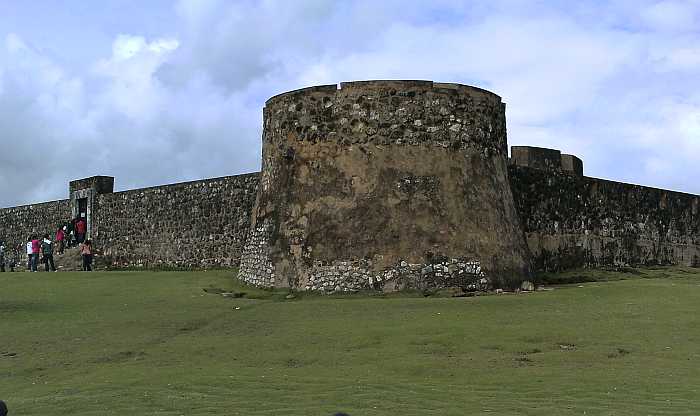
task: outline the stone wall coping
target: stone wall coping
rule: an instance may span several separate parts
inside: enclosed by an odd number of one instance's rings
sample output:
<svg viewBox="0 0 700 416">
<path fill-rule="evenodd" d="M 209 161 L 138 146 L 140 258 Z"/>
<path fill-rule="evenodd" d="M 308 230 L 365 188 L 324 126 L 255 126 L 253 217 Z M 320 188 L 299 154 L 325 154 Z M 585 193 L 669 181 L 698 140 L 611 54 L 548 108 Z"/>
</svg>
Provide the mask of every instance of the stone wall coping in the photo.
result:
<svg viewBox="0 0 700 416">
<path fill-rule="evenodd" d="M 251 172 L 247 173 L 210 178 L 181 182 L 168 184 L 158 185 L 148 187 L 131 189 L 119 191 L 115 192 L 111 194 L 107 194 L 99 195 L 102 197 L 110 195 L 122 195 L 128 193 L 133 193 L 174 187 L 199 183 L 213 182 L 217 181 L 230 179 L 235 178 L 242 178 L 259 176 L 261 172 Z"/>
<path fill-rule="evenodd" d="M 109 194 L 102 194 L 101 196 L 120 194 L 153 190 L 163 188 L 193 184 L 199 182 L 209 182 L 234 178 L 238 178 L 259 176 L 261 172 L 251 172 L 247 173 L 210 178 L 160 185 L 157 185 L 148 187 L 131 189 L 119 191 Z M 0 210 L 4 210 L 21 209 L 46 205 L 60 203 L 69 203 L 71 199 L 58 199 L 60 200 L 55 200 L 36 203 L 32 203 L 9 207 L 0 207 Z"/>
<path fill-rule="evenodd" d="M 681 191 L 671 190 L 649 186 L 626 182 L 616 181 L 616 180 L 600 178 L 583 175 L 584 176 L 574 176 L 579 179 L 583 180 L 601 183 L 608 185 L 615 185 L 636 188 L 645 190 L 665 193 L 670 196 L 674 196 L 690 198 L 700 198 L 699 194 L 693 194 Z M 532 171 L 540 172 L 545 175 L 552 176 L 552 172 L 526 166 L 512 165 L 512 168 L 529 170 Z"/>
<path fill-rule="evenodd" d="M 356 81 L 342 82 L 338 85 L 332 84 L 313 86 L 292 90 L 275 95 L 269 98 L 266 102 L 266 106 L 278 100 L 297 95 L 310 95 L 314 93 L 319 93 L 323 95 L 332 95 L 344 90 L 348 91 L 357 90 L 369 90 L 385 88 L 394 88 L 399 90 L 422 89 L 420 90 L 455 91 L 469 95 L 480 95 L 501 102 L 501 97 L 494 93 L 478 87 L 456 83 L 445 83 L 423 80 L 368 80 L 366 81 Z"/>
<path fill-rule="evenodd" d="M 283 98 L 290 97 L 296 95 L 302 95 L 314 93 L 322 93 L 328 95 L 335 94 L 338 90 L 338 84 L 331 84 L 329 85 L 322 85 L 306 87 L 285 92 L 275 95 L 269 98 L 266 102 L 266 106 L 275 101 Z"/>
<path fill-rule="evenodd" d="M 32 203 L 14 206 L 8 207 L 0 207 L 0 211 L 12 210 L 17 209 L 32 209 L 35 207 L 40 207 L 46 205 L 62 203 L 69 203 L 71 199 L 59 199 L 57 200 L 45 201 L 36 203 Z"/>
<path fill-rule="evenodd" d="M 515 149 L 530 149 L 544 151 L 550 151 L 557 152 L 561 153 L 561 151 L 557 149 L 543 147 L 533 146 L 521 145 L 523 146 L 511 146 L 511 152 Z"/>
<path fill-rule="evenodd" d="M 88 177 L 77 179 L 70 181 L 70 183 L 86 181 L 96 179 L 114 179 L 114 177 L 113 176 L 105 175 L 93 175 L 95 176 L 90 176 Z"/>
</svg>

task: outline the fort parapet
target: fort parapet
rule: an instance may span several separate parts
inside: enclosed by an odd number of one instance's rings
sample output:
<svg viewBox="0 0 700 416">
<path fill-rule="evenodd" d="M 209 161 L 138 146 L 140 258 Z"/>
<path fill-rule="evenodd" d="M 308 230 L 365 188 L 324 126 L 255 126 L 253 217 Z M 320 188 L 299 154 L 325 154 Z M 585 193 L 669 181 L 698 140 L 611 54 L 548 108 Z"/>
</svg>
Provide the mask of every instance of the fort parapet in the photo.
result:
<svg viewBox="0 0 700 416">
<path fill-rule="evenodd" d="M 583 176 L 583 161 L 574 155 L 562 154 L 559 150 L 535 147 L 527 146 L 513 146 L 511 149 L 511 156 L 509 161 L 511 165 L 536 169 L 552 171 L 561 171 L 570 173 L 579 176 Z"/>
<path fill-rule="evenodd" d="M 111 267 L 240 267 L 238 277 L 249 284 L 329 292 L 369 288 L 386 290 L 478 285 L 516 286 L 533 271 L 556 271 L 581 267 L 667 265 L 700 266 L 700 196 L 583 176 L 583 160 L 554 149 L 514 146 L 508 159 L 504 104 L 497 95 L 475 87 L 426 81 L 364 81 L 306 88 L 281 94 L 268 100 L 264 111 L 262 172 L 126 191 L 114 192 L 114 177 L 99 176 L 70 182 L 66 200 L 0 209 L 0 238 L 24 259 L 23 244 L 29 234 L 54 233 L 59 225 L 84 214 L 88 222 L 88 233 Z"/>
</svg>

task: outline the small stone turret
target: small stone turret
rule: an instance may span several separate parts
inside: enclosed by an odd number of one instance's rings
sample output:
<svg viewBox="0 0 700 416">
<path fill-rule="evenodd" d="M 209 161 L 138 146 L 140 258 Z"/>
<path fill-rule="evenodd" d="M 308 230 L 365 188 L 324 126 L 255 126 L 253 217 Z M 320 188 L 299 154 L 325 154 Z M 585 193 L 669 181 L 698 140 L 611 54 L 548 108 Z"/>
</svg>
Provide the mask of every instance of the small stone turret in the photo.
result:
<svg viewBox="0 0 700 416">
<path fill-rule="evenodd" d="M 263 165 L 258 196 L 253 212 L 249 237 L 241 262 L 239 278 L 254 285 L 330 291 L 361 289 L 371 287 L 387 290 L 483 284 L 485 277 L 497 286 L 518 286 L 528 273 L 527 252 L 508 181 L 505 106 L 499 96 L 479 88 L 426 81 L 365 81 L 313 87 L 281 94 L 268 100 L 264 110 Z"/>
<path fill-rule="evenodd" d="M 113 193 L 114 189 L 114 177 L 106 176 L 95 176 L 87 178 L 71 181 L 69 184 L 69 194 L 72 195 L 76 191 L 90 189 L 99 194 Z"/>
<path fill-rule="evenodd" d="M 561 167 L 563 171 L 569 172 L 574 174 L 577 176 L 583 176 L 583 161 L 579 158 L 573 155 L 563 154 L 561 156 Z"/>
<path fill-rule="evenodd" d="M 553 170 L 562 171 L 579 176 L 583 176 L 583 164 L 582 160 L 575 156 L 567 154 L 562 154 L 559 150 L 528 146 L 512 146 L 511 153 L 510 163 L 516 166 L 527 167 L 542 170 Z"/>
</svg>

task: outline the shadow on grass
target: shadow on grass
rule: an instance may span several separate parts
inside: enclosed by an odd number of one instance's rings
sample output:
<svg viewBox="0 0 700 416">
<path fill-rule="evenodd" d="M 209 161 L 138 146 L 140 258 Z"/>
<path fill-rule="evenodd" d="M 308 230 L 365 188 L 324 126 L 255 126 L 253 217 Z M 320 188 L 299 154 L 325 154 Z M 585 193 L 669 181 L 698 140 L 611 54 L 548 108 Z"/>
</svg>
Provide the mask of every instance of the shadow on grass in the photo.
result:
<svg viewBox="0 0 700 416">
<path fill-rule="evenodd" d="M 50 312 L 54 310 L 50 304 L 42 302 L 20 302 L 4 301 L 0 301 L 0 314 L 9 313 L 32 312 Z"/>
<path fill-rule="evenodd" d="M 648 266 L 637 268 L 627 267 L 588 269 L 580 269 L 558 272 L 541 272 L 536 274 L 536 281 L 541 284 L 550 285 L 561 285 L 625 280 L 629 279 L 672 278 L 680 278 L 695 277 L 700 275 L 700 269 L 695 268 L 671 266 Z"/>
</svg>

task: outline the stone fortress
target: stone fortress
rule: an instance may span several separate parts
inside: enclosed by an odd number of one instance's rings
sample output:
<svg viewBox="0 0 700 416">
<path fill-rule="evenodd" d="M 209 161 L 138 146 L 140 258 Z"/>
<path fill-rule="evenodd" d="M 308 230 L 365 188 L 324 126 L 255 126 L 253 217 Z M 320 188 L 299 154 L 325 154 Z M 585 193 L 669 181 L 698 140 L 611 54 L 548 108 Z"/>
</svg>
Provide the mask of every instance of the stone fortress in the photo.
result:
<svg viewBox="0 0 700 416">
<path fill-rule="evenodd" d="M 70 182 L 69 199 L 0 210 L 0 237 L 11 247 L 22 243 L 30 233 L 55 232 L 56 226 L 81 214 L 87 218 L 89 234 L 111 267 L 188 268 L 239 267 L 238 278 L 253 285 L 329 292 L 368 289 L 392 290 L 450 287 L 515 287 L 538 271 L 556 271 L 584 267 L 661 265 L 700 266 L 700 217 L 698 210 L 700 196 L 585 177 L 582 160 L 555 150 L 514 146 L 508 158 L 505 105 L 497 95 L 475 87 L 427 81 L 360 81 L 306 88 L 270 97 L 263 111 L 262 172 L 114 193 L 114 178 L 101 176 Z"/>
</svg>

